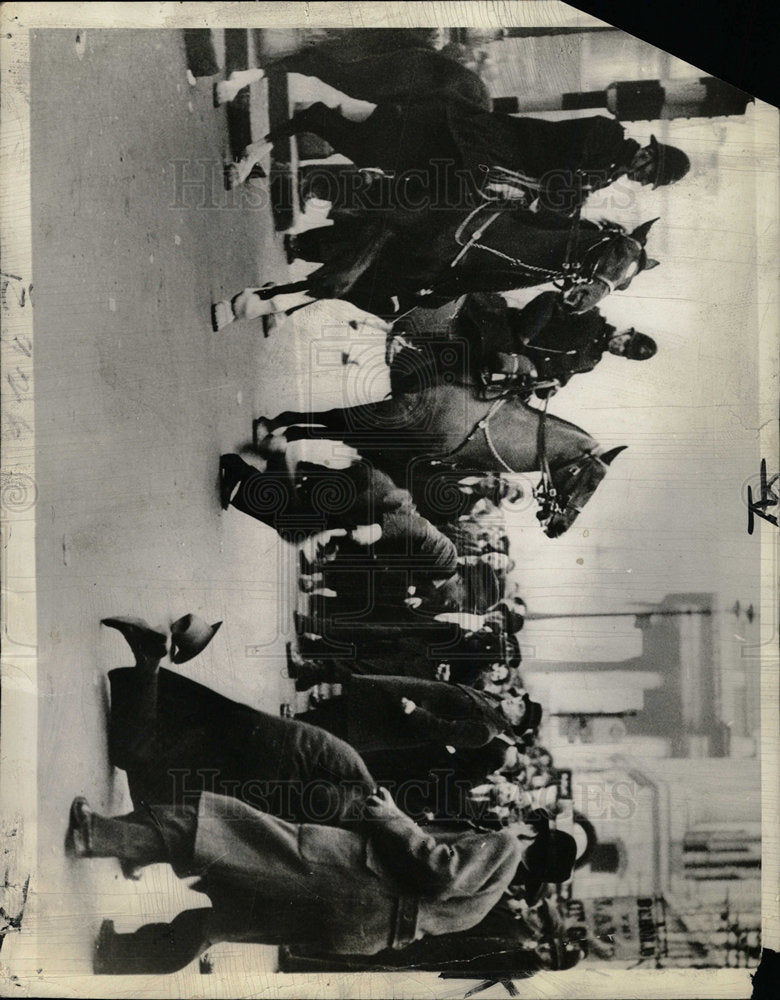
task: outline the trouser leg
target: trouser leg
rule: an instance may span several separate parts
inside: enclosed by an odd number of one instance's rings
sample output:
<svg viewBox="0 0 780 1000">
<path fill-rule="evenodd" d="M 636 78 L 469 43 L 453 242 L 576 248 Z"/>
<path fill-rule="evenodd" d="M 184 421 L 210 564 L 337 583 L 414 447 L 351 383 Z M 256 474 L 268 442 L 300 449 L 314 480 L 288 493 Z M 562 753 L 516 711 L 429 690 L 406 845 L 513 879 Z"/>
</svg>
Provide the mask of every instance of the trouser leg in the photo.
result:
<svg viewBox="0 0 780 1000">
<path fill-rule="evenodd" d="M 215 943 L 212 933 L 213 911 L 207 907 L 183 911 L 169 923 L 153 923 L 145 925 L 132 933 L 119 934 L 114 931 L 112 921 L 105 921 L 96 942 L 93 965 L 95 974 L 119 975 L 136 974 L 169 974 L 184 968 L 211 945 Z"/>
<path fill-rule="evenodd" d="M 296 716 L 298 720 L 321 728 L 342 739 L 347 739 L 346 708 L 343 697 L 334 697 L 311 709 Z"/>
<path fill-rule="evenodd" d="M 289 519 L 294 513 L 294 505 L 295 501 L 293 484 L 286 472 L 261 472 L 248 465 L 235 493 L 229 501 L 232 507 L 275 528 L 277 519 L 285 516 Z"/>
<path fill-rule="evenodd" d="M 191 864 L 197 823 L 197 811 L 194 806 L 186 805 L 171 806 L 156 805 L 143 807 L 123 816 L 106 817 L 94 812 L 91 817 L 89 833 L 89 857 L 114 857 L 138 867 L 156 863 L 170 863 L 181 876 L 187 875 Z"/>
</svg>

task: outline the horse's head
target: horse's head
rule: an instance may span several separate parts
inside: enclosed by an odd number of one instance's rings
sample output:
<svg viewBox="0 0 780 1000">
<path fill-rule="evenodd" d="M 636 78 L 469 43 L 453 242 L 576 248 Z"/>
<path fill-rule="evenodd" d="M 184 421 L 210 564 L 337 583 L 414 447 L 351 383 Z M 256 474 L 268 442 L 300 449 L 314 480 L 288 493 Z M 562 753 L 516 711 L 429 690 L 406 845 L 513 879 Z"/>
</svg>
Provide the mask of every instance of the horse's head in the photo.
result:
<svg viewBox="0 0 780 1000">
<path fill-rule="evenodd" d="M 607 451 L 594 451 L 585 454 L 575 460 L 551 470 L 552 483 L 555 491 L 553 495 L 539 497 L 541 508 L 537 515 L 544 528 L 545 534 L 551 538 L 559 537 L 569 529 L 585 505 L 590 499 L 605 476 L 612 461 L 626 446 L 620 446 Z"/>
<path fill-rule="evenodd" d="M 641 225 L 629 234 L 619 225 L 603 221 L 599 226 L 601 236 L 585 251 L 572 283 L 563 293 L 563 303 L 574 313 L 583 313 L 593 308 L 607 295 L 615 290 L 626 290 L 637 273 L 657 267 L 660 262 L 647 256 L 645 246 L 649 230 L 657 219 L 653 219 Z"/>
</svg>

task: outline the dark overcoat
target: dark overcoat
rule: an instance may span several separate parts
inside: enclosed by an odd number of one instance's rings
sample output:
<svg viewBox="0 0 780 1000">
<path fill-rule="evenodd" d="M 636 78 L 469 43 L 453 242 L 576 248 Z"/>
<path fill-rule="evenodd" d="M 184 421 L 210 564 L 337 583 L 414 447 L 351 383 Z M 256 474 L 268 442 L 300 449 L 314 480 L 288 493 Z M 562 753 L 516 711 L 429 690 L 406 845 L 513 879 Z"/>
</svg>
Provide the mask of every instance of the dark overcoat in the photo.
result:
<svg viewBox="0 0 780 1000">
<path fill-rule="evenodd" d="M 524 353 L 531 361 L 541 379 L 557 379 L 561 386 L 565 385 L 573 375 L 590 371 L 598 364 L 606 350 L 610 339 L 615 334 L 615 327 L 609 324 L 597 308 L 581 314 L 573 314 L 564 309 L 557 293 L 545 292 L 535 298 L 519 312 L 511 310 L 510 321 L 518 352 Z"/>
<path fill-rule="evenodd" d="M 552 122 L 536 118 L 520 117 L 474 109 L 454 100 L 446 108 L 449 127 L 466 171 L 476 178 L 485 166 L 499 166 L 520 173 L 539 185 L 538 192 L 542 208 L 567 214 L 581 204 L 590 192 L 606 186 L 623 173 L 640 147 L 638 143 L 626 137 L 623 125 L 603 115 Z"/>
<path fill-rule="evenodd" d="M 482 747 L 509 726 L 499 709 L 499 698 L 463 685 L 403 677 L 387 677 L 355 675 L 344 689 L 348 741 L 359 750 L 365 751 L 409 747 L 429 743 L 459 747 Z M 402 697 L 411 700 L 417 706 L 413 712 L 405 714 L 401 705 Z"/>
<path fill-rule="evenodd" d="M 109 756 L 111 763 L 127 772 L 131 797 L 137 806 L 141 801 L 164 804 L 186 801 L 204 790 L 237 797 L 253 806 L 294 822 L 343 823 L 356 819 L 366 796 L 377 784 L 354 748 L 324 730 L 296 720 L 274 716 L 229 699 L 185 677 L 163 668 L 159 672 L 157 721 L 151 725 L 139 723 L 141 688 L 138 668 L 123 668 L 110 671 L 111 706 L 109 732 Z"/>
</svg>

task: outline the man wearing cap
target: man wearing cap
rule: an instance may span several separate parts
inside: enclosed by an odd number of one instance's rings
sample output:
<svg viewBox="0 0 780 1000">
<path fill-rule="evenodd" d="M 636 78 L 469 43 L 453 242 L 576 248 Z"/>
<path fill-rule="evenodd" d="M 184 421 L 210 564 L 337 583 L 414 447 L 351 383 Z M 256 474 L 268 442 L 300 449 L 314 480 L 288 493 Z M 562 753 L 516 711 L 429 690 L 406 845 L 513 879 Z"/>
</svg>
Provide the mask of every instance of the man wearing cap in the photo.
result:
<svg viewBox="0 0 780 1000">
<path fill-rule="evenodd" d="M 345 679 L 342 695 L 331 699 L 297 716 L 299 720 L 320 726 L 354 746 L 359 752 L 419 746 L 431 743 L 448 746 L 477 748 L 489 743 L 497 734 L 506 733 L 514 738 L 538 726 L 541 716 L 541 706 L 531 701 L 526 692 L 495 694 L 464 685 L 406 677 L 354 675 Z"/>
<path fill-rule="evenodd" d="M 633 329 L 618 332 L 597 309 L 574 315 L 564 307 L 559 293 L 550 291 L 540 294 L 521 309 L 509 305 L 503 297 L 495 293 L 474 293 L 467 296 L 452 325 L 452 335 L 468 340 L 472 345 L 475 373 L 488 390 L 491 386 L 503 393 L 514 384 L 524 390 L 529 387 L 541 398 L 555 392 L 574 375 L 592 370 L 606 352 L 633 360 L 647 360 L 655 355 L 657 348 L 654 339 Z M 481 322 L 484 315 L 489 317 L 489 323 Z"/>
</svg>

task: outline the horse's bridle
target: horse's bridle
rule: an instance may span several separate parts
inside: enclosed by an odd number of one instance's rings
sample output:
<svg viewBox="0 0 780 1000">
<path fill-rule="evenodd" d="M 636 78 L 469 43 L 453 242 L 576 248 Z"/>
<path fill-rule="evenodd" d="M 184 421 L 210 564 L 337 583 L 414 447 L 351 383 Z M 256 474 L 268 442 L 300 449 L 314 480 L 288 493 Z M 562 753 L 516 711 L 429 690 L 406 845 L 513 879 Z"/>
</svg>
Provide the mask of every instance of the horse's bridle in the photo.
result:
<svg viewBox="0 0 780 1000">
<path fill-rule="evenodd" d="M 537 452 L 540 470 L 540 481 L 533 490 L 533 496 L 539 506 L 539 520 L 544 526 L 554 515 L 562 515 L 568 510 L 581 510 L 571 503 L 571 496 L 562 504 L 552 478 L 552 473 L 547 453 L 546 426 L 548 399 L 545 399 L 543 407 L 539 410 L 540 418 L 537 436 Z M 476 422 L 466 437 L 453 449 L 440 459 L 431 459 L 431 465 L 449 465 L 454 468 L 452 460 L 481 430 L 484 434 L 489 450 L 504 471 L 513 475 L 521 474 L 505 461 L 496 448 L 490 433 L 490 421 L 509 398 L 507 394 L 495 400 L 486 415 Z M 593 457 L 592 452 L 584 452 L 580 461 Z"/>
<path fill-rule="evenodd" d="M 507 262 L 514 267 L 535 275 L 546 275 L 558 289 L 565 291 L 576 285 L 586 284 L 597 281 L 605 285 L 611 294 L 618 285 L 604 275 L 595 274 L 599 261 L 598 250 L 619 236 L 630 241 L 641 251 L 642 244 L 621 229 L 613 227 L 604 231 L 602 237 L 588 249 L 580 261 L 572 260 L 576 238 L 579 232 L 581 209 L 577 208 L 570 227 L 564 261 L 560 269 L 538 267 L 479 242 L 485 232 L 501 215 L 505 209 L 493 212 L 482 225 L 477 228 L 464 243 L 461 238 L 466 227 L 491 201 L 487 201 L 471 211 L 455 232 L 455 241 L 462 248 L 451 262 L 449 267 L 455 267 L 473 247 L 492 254 Z M 510 202 L 505 208 L 512 207 Z"/>
<path fill-rule="evenodd" d="M 598 253 L 593 253 L 616 237 L 619 236 L 631 243 L 641 252 L 643 248 L 641 243 L 629 234 L 616 229 L 605 231 L 603 236 L 587 250 L 582 260 L 573 266 L 576 270 L 573 279 L 556 286 L 564 290 L 578 284 L 583 284 L 595 282 L 600 282 L 606 286 L 610 294 L 614 292 L 618 284 L 605 276 L 595 273 L 599 263 Z M 592 264 L 588 267 L 589 257 L 594 256 Z M 626 279 L 627 275 L 621 279 L 621 285 Z M 568 273 L 567 262 L 563 265 Z"/>
<path fill-rule="evenodd" d="M 540 418 L 537 436 L 537 453 L 540 470 L 540 480 L 533 492 L 533 496 L 540 508 L 540 520 L 547 521 L 554 515 L 563 513 L 564 509 L 560 504 L 556 487 L 554 485 L 546 449 L 546 425 L 549 397 L 546 397 L 540 412 Z"/>
</svg>

